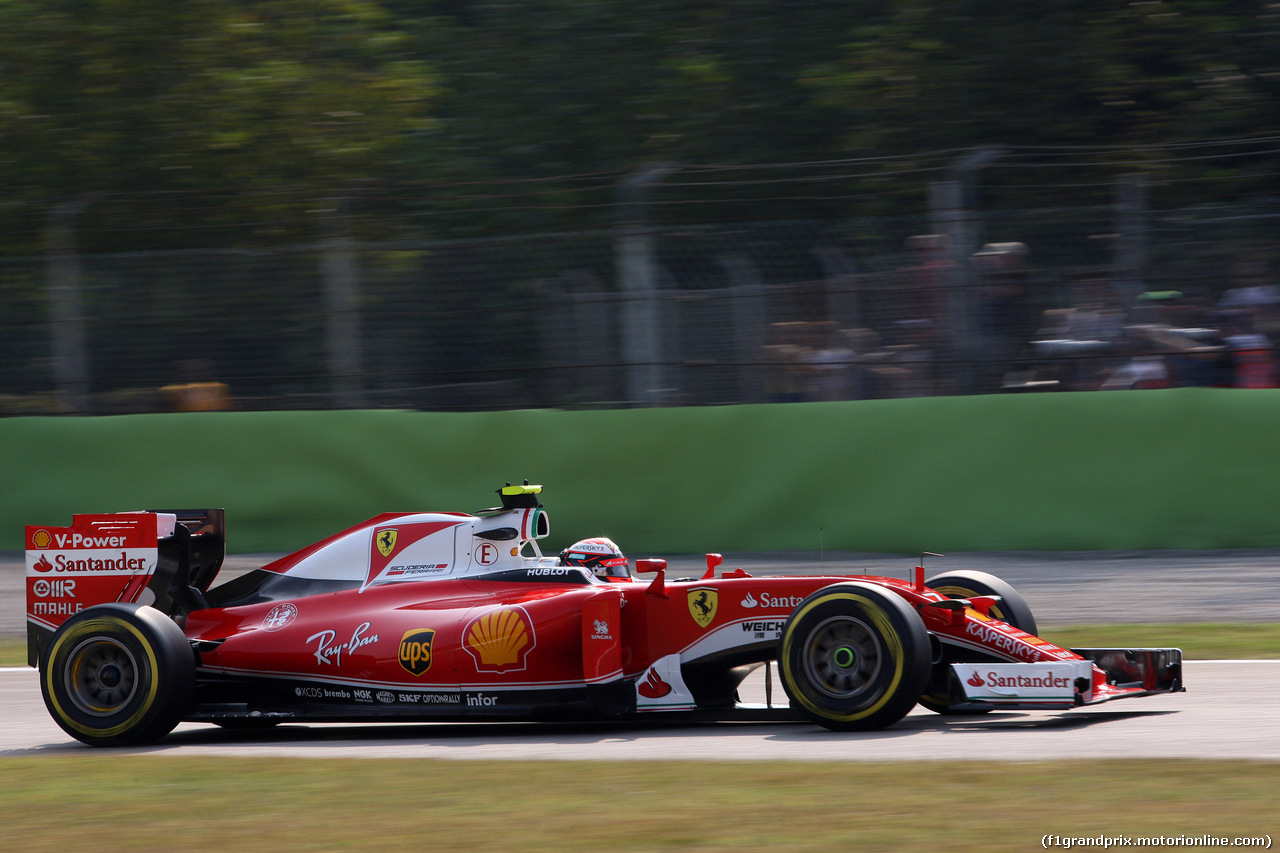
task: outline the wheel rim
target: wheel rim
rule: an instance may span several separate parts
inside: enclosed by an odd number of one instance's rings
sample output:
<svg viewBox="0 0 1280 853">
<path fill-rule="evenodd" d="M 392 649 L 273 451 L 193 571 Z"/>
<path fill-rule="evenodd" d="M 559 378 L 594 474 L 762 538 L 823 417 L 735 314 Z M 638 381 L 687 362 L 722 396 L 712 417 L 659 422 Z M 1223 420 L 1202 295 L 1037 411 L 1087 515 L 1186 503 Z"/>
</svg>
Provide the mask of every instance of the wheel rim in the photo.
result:
<svg viewBox="0 0 1280 853">
<path fill-rule="evenodd" d="M 855 697 L 869 689 L 874 683 L 881 669 L 883 654 L 879 638 L 871 628 L 861 621 L 850 617 L 833 617 L 819 624 L 809 635 L 804 662 L 804 670 L 810 682 L 820 691 L 832 697 L 843 699 Z"/>
<path fill-rule="evenodd" d="M 109 638 L 98 637 L 83 641 L 71 651 L 65 671 L 64 684 L 67 694 L 75 706 L 86 714 L 102 717 L 111 715 L 126 707 L 136 694 L 138 686 L 138 667 L 132 652 L 120 642 Z"/>
</svg>

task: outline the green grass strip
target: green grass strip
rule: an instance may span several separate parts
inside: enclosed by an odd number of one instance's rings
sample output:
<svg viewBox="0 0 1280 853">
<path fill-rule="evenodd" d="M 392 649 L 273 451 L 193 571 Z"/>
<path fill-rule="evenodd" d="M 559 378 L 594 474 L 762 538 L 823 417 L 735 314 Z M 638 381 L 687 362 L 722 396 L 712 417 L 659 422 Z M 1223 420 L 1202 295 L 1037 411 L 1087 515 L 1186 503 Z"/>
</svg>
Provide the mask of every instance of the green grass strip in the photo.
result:
<svg viewBox="0 0 1280 853">
<path fill-rule="evenodd" d="M 27 664 L 27 642 L 25 637 L 0 636 L 0 666 L 20 666 Z"/>
<path fill-rule="evenodd" d="M 679 850 L 688 853 L 739 853 L 743 851 L 1026 851 L 1040 848 L 1044 834 L 1073 837 L 1122 836 L 1254 837 L 1277 833 L 1274 792 L 1280 788 L 1280 765 L 1268 763 L 1137 760 L 1009 764 L 989 760 L 1017 758 L 1015 743 L 1009 753 L 968 762 L 867 764 L 682 762 L 480 762 L 125 756 L 104 752 L 0 760 L 0 817 L 6 848 L 27 853 L 89 849 L 102 853 L 142 850 L 300 850 L 333 851 L 401 850 L 587 853 Z"/>
<path fill-rule="evenodd" d="M 1242 624 L 1186 623 L 1171 624 L 1085 625 L 1041 628 L 1043 637 L 1058 645 L 1066 647 L 1175 647 L 1183 649 L 1186 659 L 1280 659 L 1280 623 L 1246 623 Z M 18 637 L 2 637 L 0 641 L 0 666 L 17 666 L 26 664 L 26 640 Z"/>
<path fill-rule="evenodd" d="M 1062 647 L 1109 647 L 1113 648 L 1170 647 L 1182 648 L 1186 659 L 1212 660 L 1233 659 L 1280 659 L 1280 623 L 1219 624 L 1215 623 L 1076 625 L 1057 628 L 1042 627 L 1041 636 Z"/>
</svg>

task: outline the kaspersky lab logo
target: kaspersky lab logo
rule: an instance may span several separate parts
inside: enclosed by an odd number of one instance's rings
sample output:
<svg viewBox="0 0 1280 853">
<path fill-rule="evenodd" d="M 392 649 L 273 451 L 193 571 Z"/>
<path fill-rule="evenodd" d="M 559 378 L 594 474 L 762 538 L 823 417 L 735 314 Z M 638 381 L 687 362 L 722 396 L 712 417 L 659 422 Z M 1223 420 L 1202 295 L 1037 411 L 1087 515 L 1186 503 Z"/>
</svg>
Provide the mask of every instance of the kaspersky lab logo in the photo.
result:
<svg viewBox="0 0 1280 853">
<path fill-rule="evenodd" d="M 404 634 L 400 643 L 398 654 L 400 664 L 407 671 L 417 677 L 429 670 L 432 660 L 432 643 L 436 632 L 432 629 L 411 629 Z"/>
</svg>

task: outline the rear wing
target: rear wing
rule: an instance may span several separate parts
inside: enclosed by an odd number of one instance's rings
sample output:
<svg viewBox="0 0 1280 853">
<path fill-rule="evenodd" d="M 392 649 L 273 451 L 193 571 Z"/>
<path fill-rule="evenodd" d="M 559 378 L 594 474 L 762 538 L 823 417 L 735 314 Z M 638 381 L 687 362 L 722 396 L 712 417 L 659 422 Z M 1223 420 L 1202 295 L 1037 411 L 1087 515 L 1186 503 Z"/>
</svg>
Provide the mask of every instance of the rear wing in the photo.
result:
<svg viewBox="0 0 1280 853">
<path fill-rule="evenodd" d="M 70 527 L 26 526 L 26 612 L 29 664 L 36 667 L 42 650 L 58 627 L 71 616 L 92 605 L 110 602 L 139 602 L 154 606 L 177 619 L 205 605 L 203 596 L 218 573 L 225 557 L 225 515 L 223 509 L 200 509 L 74 515 Z"/>
</svg>

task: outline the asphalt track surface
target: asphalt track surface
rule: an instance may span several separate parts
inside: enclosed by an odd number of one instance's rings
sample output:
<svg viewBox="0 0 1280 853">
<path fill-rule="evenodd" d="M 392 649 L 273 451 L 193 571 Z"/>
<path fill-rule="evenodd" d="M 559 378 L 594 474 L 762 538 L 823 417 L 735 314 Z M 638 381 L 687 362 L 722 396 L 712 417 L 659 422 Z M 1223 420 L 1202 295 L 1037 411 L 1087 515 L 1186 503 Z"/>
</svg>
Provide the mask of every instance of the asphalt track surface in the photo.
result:
<svg viewBox="0 0 1280 853">
<path fill-rule="evenodd" d="M 286 725 L 259 733 L 226 732 L 213 726 L 184 724 L 157 745 L 115 752 L 184 755 L 464 759 L 469 760 L 799 760 L 803 761 L 988 760 L 1028 761 L 1138 757 L 1216 758 L 1280 761 L 1280 661 L 1228 663 L 1191 661 L 1184 666 L 1190 692 L 1122 701 L 1066 712 L 996 712 L 976 717 L 942 717 L 919 708 L 888 730 L 866 733 L 833 733 L 807 723 L 767 724 L 446 724 Z M 0 730 L 0 757 L 88 753 L 92 750 L 71 739 L 55 725 L 43 706 L 35 670 L 0 672 L 0 705 L 5 711 Z M 763 701 L 761 678 L 744 691 L 744 700 Z"/>
<path fill-rule="evenodd" d="M 943 717 L 918 708 L 891 729 L 869 733 L 833 733 L 805 723 L 699 724 L 662 723 L 538 724 L 445 724 L 287 725 L 257 733 L 227 732 L 212 726 L 184 724 L 157 745 L 123 751 L 141 753 L 316 757 L 603 760 L 816 760 L 827 761 L 968 760 L 974 759 L 1024 761 L 1134 757 L 1221 758 L 1280 761 L 1280 662 L 1276 661 L 1192 661 L 1185 663 L 1186 693 L 1126 700 L 1071 711 L 997 712 L 975 717 Z M 1010 581 L 1027 598 L 1042 626 L 1114 622 L 1203 622 L 1274 621 L 1280 602 L 1280 552 L 1274 551 L 1201 552 L 968 554 L 926 559 L 929 575 L 948 569 L 983 569 Z M 83 753 L 89 750 L 63 733 L 51 720 L 41 701 L 37 672 L 23 667 L 0 671 L 0 756 Z M 916 560 L 910 556 L 811 554 L 726 556 L 725 569 L 743 566 L 756 574 L 807 572 L 884 574 L 905 577 Z M 22 633 L 22 555 L 0 554 L 0 634 Z M 742 686 L 743 701 L 764 702 L 764 675 L 761 669 Z M 702 558 L 671 558 L 669 575 L 697 572 Z M 260 564 L 268 558 L 238 557 L 228 560 L 228 576 Z M 774 697 L 783 695 L 775 679 Z"/>
</svg>

